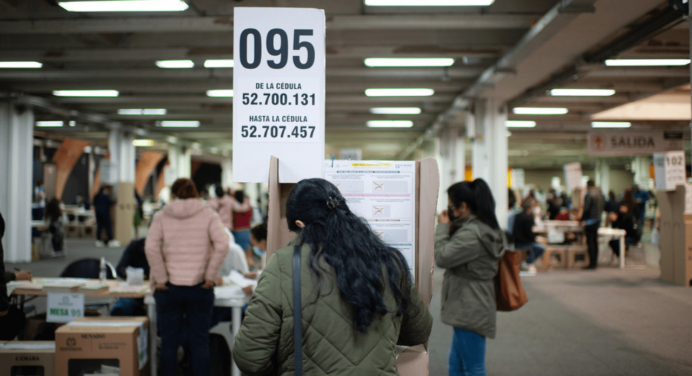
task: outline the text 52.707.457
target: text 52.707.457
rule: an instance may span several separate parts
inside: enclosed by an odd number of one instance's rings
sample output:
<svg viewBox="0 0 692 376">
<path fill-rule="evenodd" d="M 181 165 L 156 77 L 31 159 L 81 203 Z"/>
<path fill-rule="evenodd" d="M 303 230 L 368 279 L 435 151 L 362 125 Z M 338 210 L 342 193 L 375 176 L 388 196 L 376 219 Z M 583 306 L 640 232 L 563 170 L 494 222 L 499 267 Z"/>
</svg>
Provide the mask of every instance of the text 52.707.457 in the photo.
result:
<svg viewBox="0 0 692 376">
<path fill-rule="evenodd" d="M 294 138 L 298 139 L 313 138 L 316 126 L 251 126 L 243 125 L 241 128 L 241 138 L 269 138 L 273 139 L 282 138 Z"/>
</svg>

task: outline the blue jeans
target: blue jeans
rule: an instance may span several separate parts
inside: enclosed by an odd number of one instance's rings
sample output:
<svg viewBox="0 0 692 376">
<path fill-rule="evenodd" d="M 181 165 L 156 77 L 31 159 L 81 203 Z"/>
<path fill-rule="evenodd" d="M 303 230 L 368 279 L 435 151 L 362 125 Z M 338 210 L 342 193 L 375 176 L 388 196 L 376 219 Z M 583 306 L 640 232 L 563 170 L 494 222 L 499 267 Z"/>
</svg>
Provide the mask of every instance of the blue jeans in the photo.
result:
<svg viewBox="0 0 692 376">
<path fill-rule="evenodd" d="M 532 250 L 528 256 L 527 261 L 526 259 L 527 264 L 531 264 L 540 257 L 545 251 L 546 247 L 542 244 L 537 242 L 531 243 L 519 243 L 515 244 L 515 249 Z"/>
<path fill-rule="evenodd" d="M 455 327 L 451 350 L 450 352 L 448 369 L 449 371 L 449 376 L 486 376 L 485 362 L 486 340 L 484 336 L 471 331 Z"/>
<path fill-rule="evenodd" d="M 243 250 L 247 250 L 251 248 L 252 247 L 250 239 L 250 230 L 244 230 L 240 231 L 234 231 L 232 232 L 234 236 L 236 244 L 238 244 Z"/>
<path fill-rule="evenodd" d="M 167 283 L 168 290 L 157 290 L 154 295 L 156 302 L 156 309 L 159 333 L 161 340 L 161 352 L 160 359 L 161 367 L 160 376 L 176 376 L 178 371 L 177 352 L 182 342 L 183 325 L 187 327 L 187 336 L 190 343 L 193 372 L 195 376 L 209 376 L 210 351 L 209 346 L 209 331 L 211 327 L 212 311 L 214 303 L 214 294 L 213 289 L 203 289 L 201 284 L 194 286 L 178 286 Z"/>
</svg>

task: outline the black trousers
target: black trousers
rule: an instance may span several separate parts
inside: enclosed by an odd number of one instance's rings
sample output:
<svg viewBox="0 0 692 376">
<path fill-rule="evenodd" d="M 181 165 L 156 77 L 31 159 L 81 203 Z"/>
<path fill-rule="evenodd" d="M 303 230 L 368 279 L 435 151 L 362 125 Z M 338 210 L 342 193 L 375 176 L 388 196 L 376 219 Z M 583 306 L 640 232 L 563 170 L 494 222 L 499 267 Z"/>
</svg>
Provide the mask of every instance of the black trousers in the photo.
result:
<svg viewBox="0 0 692 376">
<path fill-rule="evenodd" d="M 600 224 L 596 222 L 596 224 L 585 226 L 585 233 L 588 250 L 589 258 L 589 266 L 595 268 L 598 262 L 598 231 Z"/>
</svg>

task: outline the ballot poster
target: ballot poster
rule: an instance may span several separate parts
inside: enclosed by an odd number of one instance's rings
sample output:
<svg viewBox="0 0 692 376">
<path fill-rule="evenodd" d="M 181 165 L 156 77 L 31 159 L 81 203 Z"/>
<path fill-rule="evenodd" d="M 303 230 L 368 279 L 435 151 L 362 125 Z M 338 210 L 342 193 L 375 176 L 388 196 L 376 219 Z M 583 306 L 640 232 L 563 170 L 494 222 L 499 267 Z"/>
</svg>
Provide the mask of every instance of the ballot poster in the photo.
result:
<svg viewBox="0 0 692 376">
<path fill-rule="evenodd" d="M 235 182 L 252 183 L 264 183 L 268 181 L 270 160 L 273 155 L 279 159 L 279 183 L 295 183 L 303 179 L 321 177 L 325 135 L 325 71 L 326 67 L 325 50 L 325 15 L 323 10 L 302 8 L 253 8 L 235 7 L 234 13 L 233 132 L 233 178 Z"/>
<path fill-rule="evenodd" d="M 406 259 L 412 275 L 415 269 L 415 240 L 416 218 L 415 165 L 415 161 L 357 161 L 329 160 L 325 162 L 325 178 L 336 186 L 346 200 L 351 211 L 367 220 L 374 232 L 388 244 L 400 250 Z"/>
</svg>

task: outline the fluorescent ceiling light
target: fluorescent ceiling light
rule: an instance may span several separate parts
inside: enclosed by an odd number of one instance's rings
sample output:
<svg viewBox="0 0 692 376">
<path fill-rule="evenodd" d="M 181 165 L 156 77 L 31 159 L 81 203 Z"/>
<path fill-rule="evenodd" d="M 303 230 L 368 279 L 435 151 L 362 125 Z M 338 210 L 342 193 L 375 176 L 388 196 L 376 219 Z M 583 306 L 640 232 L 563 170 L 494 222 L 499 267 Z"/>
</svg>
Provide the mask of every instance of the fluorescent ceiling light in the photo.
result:
<svg viewBox="0 0 692 376">
<path fill-rule="evenodd" d="M 366 58 L 364 62 L 366 66 L 371 67 L 448 67 L 454 64 L 454 58 Z"/>
<path fill-rule="evenodd" d="M 370 111 L 373 114 L 399 114 L 416 115 L 421 113 L 421 108 L 413 107 L 393 107 L 389 108 L 385 107 L 378 108 L 371 108 Z"/>
<path fill-rule="evenodd" d="M 160 127 L 166 127 L 183 128 L 185 127 L 196 128 L 200 126 L 200 122 L 198 121 L 162 121 L 158 123 Z"/>
<path fill-rule="evenodd" d="M 0 68 L 6 68 L 27 69 L 33 69 L 40 68 L 42 67 L 42 63 L 30 61 L 6 61 L 4 62 L 0 62 Z"/>
<path fill-rule="evenodd" d="M 143 139 L 139 139 L 137 140 L 133 140 L 133 144 L 134 146 L 145 147 L 153 146 L 154 145 L 154 141 L 153 140 Z"/>
<path fill-rule="evenodd" d="M 554 89 L 550 90 L 550 96 L 610 96 L 614 95 L 617 91 L 610 89 Z"/>
<path fill-rule="evenodd" d="M 592 122 L 591 124 L 592 128 L 629 128 L 631 127 L 631 123 L 629 122 Z"/>
<path fill-rule="evenodd" d="M 690 59 L 610 59 L 605 61 L 605 66 L 628 67 L 657 66 L 684 66 L 690 64 Z"/>
<path fill-rule="evenodd" d="M 207 96 L 210 97 L 233 97 L 233 90 L 231 89 L 219 89 L 215 90 L 208 90 L 207 92 Z"/>
<path fill-rule="evenodd" d="M 57 96 L 66 97 L 118 97 L 119 92 L 115 90 L 57 90 L 53 91 L 53 95 Z"/>
<path fill-rule="evenodd" d="M 166 109 L 119 109 L 118 112 L 119 115 L 166 115 L 167 111 Z"/>
<path fill-rule="evenodd" d="M 509 120 L 505 122 L 506 127 L 511 128 L 533 128 L 537 125 L 535 121 L 525 121 L 513 120 Z"/>
<path fill-rule="evenodd" d="M 232 59 L 214 59 L 210 60 L 206 60 L 204 64 L 205 69 L 206 68 L 233 68 L 234 66 L 234 60 Z"/>
<path fill-rule="evenodd" d="M 69 123 L 68 123 L 70 127 L 75 127 L 76 125 L 76 121 L 69 121 Z"/>
<path fill-rule="evenodd" d="M 547 107 L 549 108 L 531 107 L 516 107 L 512 109 L 514 114 L 523 115 L 563 115 L 568 113 L 568 108 L 553 108 Z"/>
<path fill-rule="evenodd" d="M 80 1 L 60 2 L 57 4 L 69 12 L 160 12 L 183 11 L 189 7 L 184 1 L 178 0 L 121 0 L 119 1 Z"/>
<path fill-rule="evenodd" d="M 369 97 L 376 97 L 389 96 L 393 97 L 398 96 L 431 96 L 435 94 L 433 89 L 420 88 L 418 89 L 400 88 L 394 89 L 365 89 L 365 95 Z"/>
<path fill-rule="evenodd" d="M 408 120 L 372 120 L 367 122 L 367 126 L 371 128 L 409 128 L 413 127 L 413 122 Z"/>
<path fill-rule="evenodd" d="M 190 60 L 160 60 L 156 61 L 156 65 L 160 68 L 173 69 L 177 69 L 194 68 L 194 62 Z"/>
<path fill-rule="evenodd" d="M 64 122 L 62 121 L 38 121 L 34 124 L 38 127 L 62 127 L 64 124 Z"/>
<path fill-rule="evenodd" d="M 368 6 L 488 6 L 493 4 L 495 0 L 365 0 L 365 5 Z"/>
</svg>

